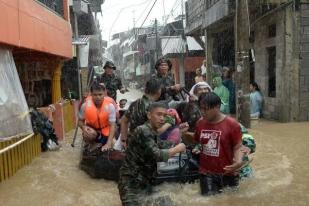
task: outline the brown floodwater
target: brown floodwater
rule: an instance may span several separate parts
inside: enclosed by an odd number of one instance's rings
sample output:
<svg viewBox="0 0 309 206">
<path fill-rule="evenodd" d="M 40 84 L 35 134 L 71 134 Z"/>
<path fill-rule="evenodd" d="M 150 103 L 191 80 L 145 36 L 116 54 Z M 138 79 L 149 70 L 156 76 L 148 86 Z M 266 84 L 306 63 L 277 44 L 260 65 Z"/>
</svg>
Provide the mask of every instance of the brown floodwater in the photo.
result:
<svg viewBox="0 0 309 206">
<path fill-rule="evenodd" d="M 257 150 L 253 157 L 254 177 L 241 183 L 238 191 L 227 191 L 223 194 L 211 197 L 204 197 L 200 196 L 198 183 L 182 185 L 178 184 L 164 184 L 158 188 L 162 194 L 169 195 L 176 205 L 182 206 L 189 205 L 195 206 L 200 205 L 206 205 L 213 206 L 218 205 L 223 206 L 227 205 L 250 206 L 258 205 L 273 206 L 309 205 L 309 154 L 308 150 L 309 146 L 309 122 L 303 123 L 289 123 L 285 124 L 281 123 L 266 121 L 261 121 L 254 124 L 253 128 L 249 132 L 254 135 L 257 145 Z M 80 141 L 78 141 L 75 148 L 70 147 L 73 130 L 62 143 L 62 147 L 59 151 L 43 153 L 28 166 L 17 172 L 17 174 L 7 181 L 0 183 L 0 205 L 9 206 L 22 206 L 26 205 L 37 206 L 55 206 L 80 205 L 84 206 L 121 205 L 116 184 L 111 181 L 92 179 L 79 169 L 78 166 L 80 155 Z"/>
</svg>

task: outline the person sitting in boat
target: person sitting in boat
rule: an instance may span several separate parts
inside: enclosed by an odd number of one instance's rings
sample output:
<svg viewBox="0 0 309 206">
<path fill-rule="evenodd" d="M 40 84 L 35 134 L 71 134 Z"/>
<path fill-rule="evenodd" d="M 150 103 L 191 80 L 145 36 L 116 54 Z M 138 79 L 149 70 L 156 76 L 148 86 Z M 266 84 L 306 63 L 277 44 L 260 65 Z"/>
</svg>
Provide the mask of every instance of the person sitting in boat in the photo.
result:
<svg viewBox="0 0 309 206">
<path fill-rule="evenodd" d="M 83 140 L 88 144 L 91 149 L 98 144 L 96 143 L 102 143 L 102 151 L 107 150 L 112 148 L 113 140 L 115 134 L 116 118 L 116 109 L 113 103 L 111 98 L 103 97 L 106 89 L 104 84 L 95 82 L 90 86 L 90 92 L 91 96 L 86 98 L 85 102 L 81 106 L 78 116 L 78 125 L 82 130 Z"/>
<path fill-rule="evenodd" d="M 184 134 L 189 128 L 189 126 L 187 122 L 181 122 L 181 120 L 176 110 L 171 108 L 167 110 L 167 113 L 165 117 L 165 123 L 162 127 L 158 129 L 158 131 L 160 135 L 160 139 L 171 143 L 173 144 L 177 144 L 181 142 L 181 137 L 183 132 Z"/>
</svg>

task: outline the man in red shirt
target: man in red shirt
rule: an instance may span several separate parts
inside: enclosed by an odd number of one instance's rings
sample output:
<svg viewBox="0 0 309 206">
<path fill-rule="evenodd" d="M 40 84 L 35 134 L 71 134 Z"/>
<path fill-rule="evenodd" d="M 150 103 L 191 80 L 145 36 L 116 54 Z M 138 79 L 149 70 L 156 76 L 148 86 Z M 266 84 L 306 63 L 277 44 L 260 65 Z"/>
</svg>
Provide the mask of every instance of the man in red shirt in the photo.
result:
<svg viewBox="0 0 309 206">
<path fill-rule="evenodd" d="M 240 151 L 242 136 L 240 126 L 234 119 L 220 112 L 221 100 L 215 93 L 211 92 L 202 95 L 199 99 L 199 105 L 202 115 L 202 119 L 199 120 L 196 125 L 195 136 L 195 141 L 201 144 L 200 159 L 200 166 L 199 171 L 201 175 L 200 178 L 201 195 L 213 195 L 221 192 L 224 187 L 233 187 L 238 185 L 239 181 L 239 177 L 236 171 L 239 170 L 242 165 L 243 152 Z"/>
</svg>

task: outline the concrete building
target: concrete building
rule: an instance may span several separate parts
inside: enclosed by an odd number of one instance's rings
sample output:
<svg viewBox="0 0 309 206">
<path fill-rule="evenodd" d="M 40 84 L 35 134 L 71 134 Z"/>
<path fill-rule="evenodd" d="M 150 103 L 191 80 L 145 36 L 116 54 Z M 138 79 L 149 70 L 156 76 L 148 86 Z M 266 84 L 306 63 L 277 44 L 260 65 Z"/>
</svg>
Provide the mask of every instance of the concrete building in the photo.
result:
<svg viewBox="0 0 309 206">
<path fill-rule="evenodd" d="M 67 0 L 47 1 L 21 0 L 0 0 L 0 50 L 10 54 L 11 63 L 9 64 L 3 57 L 0 63 L 2 67 L 0 71 L 12 71 L 16 72 L 16 76 L 10 79 L 10 83 L 14 82 L 15 86 L 1 86 L 2 91 L 0 108 L 1 114 L 0 128 L 2 128 L 0 133 L 0 182 L 7 179 L 18 171 L 22 167 L 30 163 L 32 159 L 40 154 L 41 150 L 41 137 L 20 129 L 18 122 L 22 119 L 28 118 L 29 111 L 28 106 L 47 105 L 58 102 L 61 98 L 61 86 L 60 82 L 61 74 L 61 69 L 64 62 L 72 57 L 72 34 L 69 19 L 69 8 Z M 27 105 L 25 110 L 21 110 L 22 101 L 12 102 L 12 95 L 22 97 Z M 15 89 L 20 87 L 22 91 L 16 95 Z M 3 81 L 4 74 L 1 80 L 3 85 Z"/>
<path fill-rule="evenodd" d="M 284 122 L 295 121 L 305 121 L 309 120 L 309 31 L 309 1 L 305 0 L 292 1 L 286 0 L 279 1 L 248 1 L 248 9 L 250 25 L 250 36 L 250 77 L 251 81 L 256 81 L 260 86 L 264 99 L 263 117 Z M 187 13 L 187 26 L 186 31 L 187 35 L 195 35 L 204 34 L 206 39 L 206 54 L 208 71 L 216 72 L 212 70 L 213 65 L 217 65 L 235 67 L 235 25 L 234 21 L 235 15 L 235 1 L 229 0 L 189 0 L 186 5 Z"/>
</svg>

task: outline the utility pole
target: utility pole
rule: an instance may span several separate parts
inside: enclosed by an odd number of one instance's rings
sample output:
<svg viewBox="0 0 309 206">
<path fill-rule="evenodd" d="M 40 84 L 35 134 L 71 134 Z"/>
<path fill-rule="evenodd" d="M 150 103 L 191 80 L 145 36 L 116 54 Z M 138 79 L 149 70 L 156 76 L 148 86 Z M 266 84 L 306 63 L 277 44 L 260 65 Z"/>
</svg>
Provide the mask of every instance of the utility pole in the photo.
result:
<svg viewBox="0 0 309 206">
<path fill-rule="evenodd" d="M 181 9 L 182 13 L 181 13 L 182 29 L 182 34 L 181 36 L 183 44 L 182 43 L 182 48 L 180 60 L 179 69 L 179 77 L 180 81 L 179 83 L 183 86 L 185 86 L 185 58 L 187 49 L 186 46 L 186 39 L 184 31 L 184 13 L 183 4 L 183 0 L 181 0 Z"/>
<path fill-rule="evenodd" d="M 135 10 L 132 11 L 133 19 L 133 29 L 135 29 L 136 25 L 135 14 Z"/>
<path fill-rule="evenodd" d="M 249 42 L 250 28 L 248 2 L 247 0 L 236 0 L 235 30 L 235 52 L 236 52 L 235 56 L 236 70 L 235 74 L 236 86 L 236 114 L 238 121 L 248 128 L 250 127 L 250 99 L 249 95 L 250 91 L 249 90 L 250 78 L 249 55 Z"/>
<path fill-rule="evenodd" d="M 156 18 L 155 20 L 155 35 L 156 41 L 155 39 L 156 43 L 156 50 L 155 54 L 156 52 L 156 56 L 155 63 L 158 59 L 158 55 L 159 49 L 158 45 L 159 47 L 158 36 L 157 25 L 158 27 L 157 23 L 158 25 L 157 20 Z"/>
<path fill-rule="evenodd" d="M 79 49 L 79 45 L 77 43 L 76 47 L 76 51 L 77 65 L 78 81 L 78 87 L 79 99 L 82 100 L 81 84 L 81 80 L 80 65 Z M 74 28 L 75 26 L 74 31 L 75 29 L 74 33 L 74 37 L 77 41 L 78 39 L 78 22 L 77 22 L 78 20 L 76 12 L 74 12 Z"/>
</svg>

